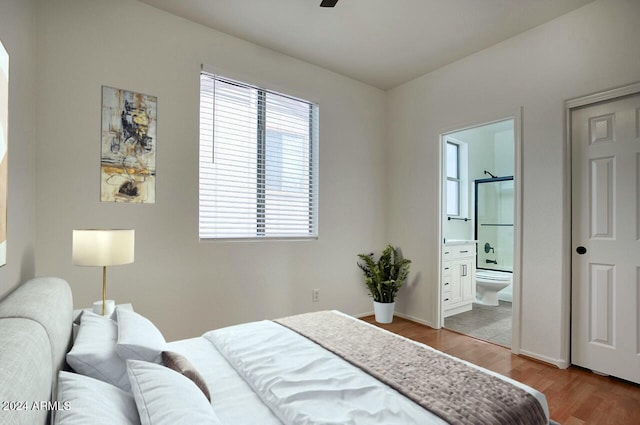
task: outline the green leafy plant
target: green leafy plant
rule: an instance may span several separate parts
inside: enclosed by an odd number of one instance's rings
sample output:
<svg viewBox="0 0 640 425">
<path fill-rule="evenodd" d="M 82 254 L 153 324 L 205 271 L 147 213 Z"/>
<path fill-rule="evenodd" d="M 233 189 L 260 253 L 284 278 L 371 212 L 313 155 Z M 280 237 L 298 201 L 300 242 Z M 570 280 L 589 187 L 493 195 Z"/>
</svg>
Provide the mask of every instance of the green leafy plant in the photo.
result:
<svg viewBox="0 0 640 425">
<path fill-rule="evenodd" d="M 389 303 L 394 302 L 398 290 L 403 286 L 408 274 L 411 261 L 403 258 L 399 255 L 398 250 L 389 244 L 384 250 L 376 263 L 373 253 L 367 254 L 357 254 L 361 261 L 357 263 L 358 267 L 363 271 L 365 278 L 365 283 L 374 301 L 382 303 Z"/>
</svg>

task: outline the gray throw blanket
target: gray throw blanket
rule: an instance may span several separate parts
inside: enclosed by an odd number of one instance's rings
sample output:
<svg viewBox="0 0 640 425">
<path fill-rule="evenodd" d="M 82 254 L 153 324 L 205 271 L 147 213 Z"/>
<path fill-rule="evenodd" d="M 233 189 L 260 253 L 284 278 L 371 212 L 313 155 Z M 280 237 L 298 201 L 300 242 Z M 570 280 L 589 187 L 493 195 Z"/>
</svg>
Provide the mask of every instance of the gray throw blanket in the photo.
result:
<svg viewBox="0 0 640 425">
<path fill-rule="evenodd" d="M 507 382 L 440 353 L 364 323 L 335 313 L 325 311 L 292 316 L 274 321 L 304 336 L 336 354 L 378 379 L 451 424 L 475 424 L 482 425 L 503 424 L 542 425 L 548 423 L 541 405 L 533 395 Z"/>
</svg>

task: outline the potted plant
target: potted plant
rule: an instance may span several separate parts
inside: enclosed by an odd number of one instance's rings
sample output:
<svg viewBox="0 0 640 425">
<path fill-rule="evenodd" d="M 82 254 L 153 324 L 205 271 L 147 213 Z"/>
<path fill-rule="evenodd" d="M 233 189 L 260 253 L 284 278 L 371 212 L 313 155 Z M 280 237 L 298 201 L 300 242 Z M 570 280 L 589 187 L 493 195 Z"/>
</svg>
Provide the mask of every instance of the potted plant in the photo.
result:
<svg viewBox="0 0 640 425">
<path fill-rule="evenodd" d="M 373 253 L 367 254 L 357 254 L 362 262 L 358 262 L 358 267 L 363 271 L 365 278 L 365 283 L 373 300 L 374 304 L 375 320 L 380 323 L 392 323 L 393 315 L 395 304 L 395 298 L 398 291 L 404 283 L 408 274 L 411 261 L 403 258 L 398 252 L 398 249 L 389 244 L 384 250 L 376 262 Z"/>
</svg>

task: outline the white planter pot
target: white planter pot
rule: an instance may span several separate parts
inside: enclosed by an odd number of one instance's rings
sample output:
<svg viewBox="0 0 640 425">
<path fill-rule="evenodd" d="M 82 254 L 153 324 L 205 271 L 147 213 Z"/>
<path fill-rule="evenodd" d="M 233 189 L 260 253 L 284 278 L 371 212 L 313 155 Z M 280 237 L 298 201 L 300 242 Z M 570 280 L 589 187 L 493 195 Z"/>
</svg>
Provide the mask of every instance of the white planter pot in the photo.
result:
<svg viewBox="0 0 640 425">
<path fill-rule="evenodd" d="M 385 324 L 392 323 L 395 304 L 395 302 L 389 303 L 380 303 L 375 301 L 373 302 L 374 306 L 375 318 L 376 322 Z"/>
</svg>

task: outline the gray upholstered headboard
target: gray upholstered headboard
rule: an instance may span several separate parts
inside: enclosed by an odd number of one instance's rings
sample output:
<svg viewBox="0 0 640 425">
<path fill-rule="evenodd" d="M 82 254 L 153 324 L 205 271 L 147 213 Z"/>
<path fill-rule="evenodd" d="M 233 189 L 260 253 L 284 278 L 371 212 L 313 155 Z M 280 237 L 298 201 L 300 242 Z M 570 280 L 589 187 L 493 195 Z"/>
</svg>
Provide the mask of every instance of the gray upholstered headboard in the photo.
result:
<svg viewBox="0 0 640 425">
<path fill-rule="evenodd" d="M 0 302 L 0 403 L 7 404 L 0 407 L 7 410 L 0 410 L 0 425 L 42 425 L 48 423 L 49 410 L 34 409 L 33 402 L 50 401 L 58 372 L 65 364 L 65 356 L 71 343 L 73 302 L 71 291 L 66 281 L 58 278 L 45 277 L 33 279 L 20 286 Z M 26 406 L 27 410 L 18 410 Z"/>
</svg>

